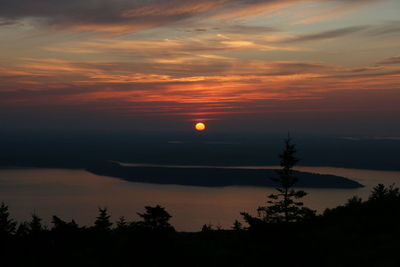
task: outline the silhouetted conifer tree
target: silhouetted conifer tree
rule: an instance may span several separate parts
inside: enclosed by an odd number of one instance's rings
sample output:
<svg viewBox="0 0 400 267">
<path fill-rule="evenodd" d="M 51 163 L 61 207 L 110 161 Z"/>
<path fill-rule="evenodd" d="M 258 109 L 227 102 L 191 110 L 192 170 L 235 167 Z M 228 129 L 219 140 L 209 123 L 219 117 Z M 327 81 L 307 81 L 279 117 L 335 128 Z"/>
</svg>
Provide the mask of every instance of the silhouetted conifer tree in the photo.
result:
<svg viewBox="0 0 400 267">
<path fill-rule="evenodd" d="M 393 184 L 388 187 L 384 187 L 386 186 L 382 184 L 378 184 L 378 185 L 374 187 L 369 197 L 369 201 L 376 201 L 388 199 L 392 199 L 399 198 L 400 196 L 400 192 L 399 188 L 395 188 L 395 185 Z"/>
<path fill-rule="evenodd" d="M 147 206 L 145 207 L 146 211 L 145 213 L 136 213 L 144 220 L 141 222 L 139 222 L 139 225 L 155 230 L 167 230 L 167 229 L 171 230 L 175 229 L 169 224 L 169 221 L 172 216 L 162 207 L 158 205 L 154 207 Z"/>
<path fill-rule="evenodd" d="M 28 221 L 28 225 L 29 233 L 31 234 L 35 234 L 39 233 L 44 230 L 44 227 L 42 223 L 42 220 L 37 214 L 33 213 L 31 217 L 31 221 L 29 223 Z"/>
<path fill-rule="evenodd" d="M 295 190 L 294 187 L 298 180 L 294 173 L 293 169 L 294 165 L 298 163 L 299 160 L 296 156 L 297 150 L 296 145 L 292 143 L 292 139 L 289 135 L 284 141 L 285 147 L 283 151 L 279 156 L 281 160 L 281 169 L 277 171 L 278 174 L 278 178 L 271 178 L 279 185 L 276 189 L 278 193 L 269 195 L 268 206 L 260 207 L 258 208 L 258 212 L 264 217 L 266 221 L 273 222 L 295 222 L 314 215 L 314 211 L 303 206 L 303 202 L 298 200 L 302 198 L 308 194 L 302 190 Z"/>
<path fill-rule="evenodd" d="M 294 165 L 298 163 L 299 160 L 296 156 L 297 149 L 295 144 L 293 144 L 290 135 L 284 140 L 285 146 L 283 151 L 279 156 L 281 160 L 281 169 L 277 171 L 278 177 L 271 179 L 279 185 L 275 188 L 279 193 L 269 195 L 268 205 L 257 209 L 260 218 L 265 222 L 279 223 L 282 222 L 287 223 L 292 222 L 296 222 L 315 215 L 315 211 L 312 210 L 303 206 L 303 202 L 299 201 L 302 198 L 308 194 L 302 190 L 295 190 L 294 187 L 298 180 L 295 175 L 293 169 Z M 253 223 L 258 224 L 259 220 L 246 213 L 241 213 L 246 221 L 250 224 Z"/>
<path fill-rule="evenodd" d="M 96 219 L 95 224 L 95 228 L 99 230 L 105 230 L 107 231 L 111 229 L 112 223 L 110 220 L 110 217 L 107 212 L 107 208 L 99 208 L 99 215 Z"/>
<path fill-rule="evenodd" d="M 16 235 L 22 237 L 26 236 L 28 235 L 30 230 L 29 231 L 29 226 L 27 222 L 23 222 L 19 224 L 16 231 Z"/>
<path fill-rule="evenodd" d="M 124 216 L 121 216 L 116 223 L 117 227 L 117 230 L 123 230 L 127 228 L 128 226 L 128 224 Z"/>
<path fill-rule="evenodd" d="M 13 220 L 10 217 L 9 211 L 8 210 L 8 206 L 6 205 L 2 202 L 0 206 L 0 235 L 7 235 L 12 234 L 15 232 L 16 226 L 17 223 Z"/>
</svg>

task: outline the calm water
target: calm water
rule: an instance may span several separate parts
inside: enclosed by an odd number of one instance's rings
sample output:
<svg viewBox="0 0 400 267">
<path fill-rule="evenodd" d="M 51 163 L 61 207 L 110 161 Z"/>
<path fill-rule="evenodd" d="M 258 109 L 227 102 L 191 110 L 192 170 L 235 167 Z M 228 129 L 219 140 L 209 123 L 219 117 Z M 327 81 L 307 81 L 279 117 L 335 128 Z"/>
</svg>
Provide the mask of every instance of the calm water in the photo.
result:
<svg viewBox="0 0 400 267">
<path fill-rule="evenodd" d="M 229 228 L 235 219 L 240 219 L 240 211 L 246 211 L 254 214 L 257 207 L 264 204 L 267 195 L 272 192 L 273 188 L 237 187 L 213 188 L 133 183 L 109 177 L 96 176 L 83 170 L 53 169 L 6 169 L 0 171 L 0 200 L 8 204 L 13 217 L 19 221 L 28 219 L 32 211 L 40 215 L 48 225 L 53 214 L 67 220 L 74 218 L 80 224 L 91 225 L 95 219 L 98 207 L 108 207 L 113 220 L 117 220 L 122 215 L 131 220 L 137 219 L 136 212 L 142 212 L 144 206 L 159 204 L 166 207 L 172 216 L 172 224 L 180 231 L 198 231 L 204 223 L 208 223 L 225 228 Z M 379 183 L 389 184 L 393 183 L 400 184 L 400 171 L 380 171 L 349 169 L 325 167 L 299 167 L 298 170 L 327 174 L 339 175 L 359 181 L 367 187 L 359 189 L 305 189 L 309 193 L 304 202 L 310 207 L 321 211 L 328 207 L 332 207 L 345 203 L 347 199 L 354 195 L 366 198 L 372 187 Z"/>
</svg>

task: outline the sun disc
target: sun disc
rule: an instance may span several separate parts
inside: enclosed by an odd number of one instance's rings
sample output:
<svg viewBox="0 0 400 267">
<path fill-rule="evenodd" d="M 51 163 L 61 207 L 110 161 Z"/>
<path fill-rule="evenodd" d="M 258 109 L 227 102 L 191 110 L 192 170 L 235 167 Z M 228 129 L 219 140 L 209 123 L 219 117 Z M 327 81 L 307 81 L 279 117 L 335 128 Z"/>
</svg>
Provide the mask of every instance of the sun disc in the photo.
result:
<svg viewBox="0 0 400 267">
<path fill-rule="evenodd" d="M 205 124 L 201 122 L 197 123 L 196 122 L 195 129 L 198 131 L 204 131 L 206 128 Z"/>
</svg>

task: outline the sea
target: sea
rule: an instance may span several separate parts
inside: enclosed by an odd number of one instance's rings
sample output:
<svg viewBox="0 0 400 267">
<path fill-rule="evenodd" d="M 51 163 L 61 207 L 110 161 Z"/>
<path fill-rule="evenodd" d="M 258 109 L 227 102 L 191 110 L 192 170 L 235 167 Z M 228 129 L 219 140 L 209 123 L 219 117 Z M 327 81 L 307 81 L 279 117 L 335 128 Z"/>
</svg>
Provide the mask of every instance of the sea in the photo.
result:
<svg viewBox="0 0 400 267">
<path fill-rule="evenodd" d="M 101 176 L 95 175 L 82 169 L 11 168 L 9 169 L 0 169 L 0 201 L 8 205 L 11 217 L 20 222 L 30 219 L 32 213 L 36 214 L 43 219 L 43 223 L 51 227 L 52 216 L 56 215 L 64 220 L 75 220 L 80 226 L 92 226 L 98 214 L 98 208 L 107 208 L 112 221 L 117 221 L 122 215 L 129 221 L 139 220 L 137 213 L 143 212 L 145 206 L 161 205 L 172 215 L 171 224 L 179 231 L 185 232 L 200 231 L 203 224 L 211 224 L 214 228 L 230 229 L 236 219 L 243 222 L 240 212 L 246 212 L 255 215 L 257 207 L 265 205 L 269 194 L 274 192 L 275 188 L 234 186 L 222 187 L 206 187 L 136 183 L 112 177 Z M 345 204 L 347 200 L 353 196 L 357 196 L 366 199 L 374 186 L 380 183 L 387 185 L 394 184 L 400 186 L 400 171 L 389 171 L 327 167 L 318 167 L 303 166 L 295 168 L 301 171 L 342 176 L 358 181 L 366 187 L 355 189 L 304 189 L 308 194 L 304 199 L 305 205 L 321 213 L 326 209 Z M 238 166 L 238 168 L 278 168 L 275 166 Z"/>
</svg>

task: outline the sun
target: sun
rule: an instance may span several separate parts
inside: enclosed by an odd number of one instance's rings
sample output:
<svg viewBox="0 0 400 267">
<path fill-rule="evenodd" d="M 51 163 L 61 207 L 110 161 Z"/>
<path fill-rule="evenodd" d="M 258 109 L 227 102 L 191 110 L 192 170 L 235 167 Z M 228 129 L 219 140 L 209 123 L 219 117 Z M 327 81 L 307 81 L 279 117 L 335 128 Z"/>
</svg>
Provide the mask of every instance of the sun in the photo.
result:
<svg viewBox="0 0 400 267">
<path fill-rule="evenodd" d="M 204 131 L 206 129 L 206 125 L 204 123 L 200 122 L 199 122 L 195 124 L 195 129 L 198 131 Z"/>
</svg>

